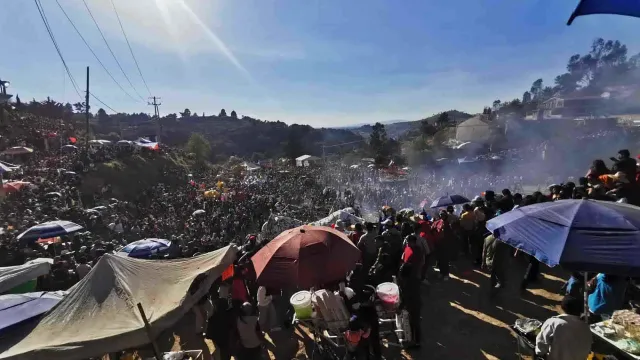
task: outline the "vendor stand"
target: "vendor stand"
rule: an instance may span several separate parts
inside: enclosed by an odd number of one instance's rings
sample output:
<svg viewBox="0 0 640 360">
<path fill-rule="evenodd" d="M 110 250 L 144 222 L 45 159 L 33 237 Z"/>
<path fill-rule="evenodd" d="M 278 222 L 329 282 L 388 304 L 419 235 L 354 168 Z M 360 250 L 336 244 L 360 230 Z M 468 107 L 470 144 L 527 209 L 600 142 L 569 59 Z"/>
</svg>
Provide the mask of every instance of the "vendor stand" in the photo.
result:
<svg viewBox="0 0 640 360">
<path fill-rule="evenodd" d="M 619 359 L 627 359 L 640 360 L 640 315 L 633 311 L 629 310 L 622 310 L 614 312 L 612 318 L 598 323 L 592 324 L 590 328 L 595 340 L 594 347 L 596 352 L 604 352 L 613 354 Z"/>
<path fill-rule="evenodd" d="M 299 291 L 291 297 L 290 302 L 297 313 L 292 322 L 303 334 L 308 335 L 314 344 L 313 352 L 330 358 L 341 359 L 345 351 L 345 339 L 344 334 L 348 327 L 351 316 L 351 307 L 347 305 L 355 294 L 351 289 L 343 287 L 341 293 L 326 290 L 344 280 L 347 274 L 354 269 L 361 256 L 360 251 L 345 234 L 329 227 L 305 225 L 282 232 L 250 258 L 256 272 L 256 282 L 260 285 L 272 288 L 289 289 L 311 289 L 311 291 Z M 382 306 L 376 306 L 379 320 L 380 338 L 391 335 L 397 340 L 390 342 L 398 345 L 395 326 L 395 308 L 384 311 Z M 372 288 L 370 301 L 375 305 L 382 305 L 378 299 L 376 289 Z M 397 293 L 394 301 L 399 301 Z M 324 289 L 316 291 L 312 289 Z"/>
<path fill-rule="evenodd" d="M 565 200 L 536 204 L 518 208 L 489 220 L 486 227 L 500 240 L 534 257 L 551 267 L 559 265 L 569 271 L 585 273 L 585 285 L 588 272 L 602 273 L 627 277 L 640 276 L 640 208 L 627 204 L 581 199 L 579 200 Z M 602 323 L 591 327 L 597 345 L 604 344 L 615 353 L 629 359 L 638 358 L 620 348 L 621 343 L 607 338 L 601 330 Z M 585 322 L 589 319 L 588 292 L 585 286 L 584 300 Z M 632 331 L 631 337 L 637 339 L 638 354 L 640 352 L 640 331 Z M 618 336 L 627 336 L 619 330 Z M 640 330 L 640 315 L 637 323 Z M 635 349 L 635 339 L 631 347 Z"/>
</svg>

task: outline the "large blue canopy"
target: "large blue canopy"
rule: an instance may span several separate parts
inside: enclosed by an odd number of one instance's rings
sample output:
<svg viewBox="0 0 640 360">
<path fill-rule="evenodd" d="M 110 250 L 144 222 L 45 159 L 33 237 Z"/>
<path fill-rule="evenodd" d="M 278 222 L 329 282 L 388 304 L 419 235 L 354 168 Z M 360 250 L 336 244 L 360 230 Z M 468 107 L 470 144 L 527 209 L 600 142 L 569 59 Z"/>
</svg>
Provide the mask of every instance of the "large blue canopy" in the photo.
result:
<svg viewBox="0 0 640 360">
<path fill-rule="evenodd" d="M 568 270 L 575 271 L 588 271 L 619 275 L 640 276 L 640 208 L 632 205 L 592 200 L 563 200 L 559 201 L 536 204 L 515 209 L 488 221 L 486 227 L 492 232 L 497 231 L 500 239 L 506 243 L 531 255 L 549 266 L 559 265 Z"/>
<path fill-rule="evenodd" d="M 625 15 L 625 16 L 640 17 L 640 0 L 581 0 L 568 21 L 567 25 L 570 25 L 576 17 L 585 15 L 602 14 Z"/>
</svg>

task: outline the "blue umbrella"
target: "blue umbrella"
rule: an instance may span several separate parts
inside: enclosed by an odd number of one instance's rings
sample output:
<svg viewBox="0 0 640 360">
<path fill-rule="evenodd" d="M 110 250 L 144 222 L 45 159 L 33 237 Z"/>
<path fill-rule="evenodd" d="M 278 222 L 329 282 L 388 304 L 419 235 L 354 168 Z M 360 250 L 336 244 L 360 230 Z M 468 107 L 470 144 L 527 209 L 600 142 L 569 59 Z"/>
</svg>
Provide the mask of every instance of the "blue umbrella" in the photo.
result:
<svg viewBox="0 0 640 360">
<path fill-rule="evenodd" d="M 469 199 L 463 196 L 459 195 L 447 195 L 439 198 L 432 202 L 431 207 L 432 208 L 445 207 L 451 205 L 455 205 L 467 203 L 471 202 Z"/>
<path fill-rule="evenodd" d="M 148 258 L 155 254 L 164 252 L 168 250 L 171 244 L 171 241 L 163 239 L 152 238 L 148 238 L 130 243 L 120 250 L 121 253 L 125 253 L 128 257 L 141 258 Z"/>
<path fill-rule="evenodd" d="M 83 227 L 75 223 L 68 221 L 59 220 L 57 221 L 50 221 L 32 227 L 19 235 L 18 235 L 17 239 L 22 240 L 36 240 L 40 238 L 48 238 L 65 235 L 81 230 Z"/>
<path fill-rule="evenodd" d="M 486 227 L 493 232 L 498 232 L 498 236 L 502 241 L 535 257 L 542 262 L 552 267 L 558 265 L 570 271 L 598 272 L 631 276 L 640 276 L 640 207 L 620 203 L 591 200 L 563 200 L 554 202 L 542 203 L 518 208 L 488 221 Z"/>
<path fill-rule="evenodd" d="M 61 301 L 66 292 L 60 291 L 56 292 L 36 292 L 21 294 L 0 295 L 0 331 L 9 327 L 43 314 L 48 311 Z"/>
<path fill-rule="evenodd" d="M 581 0 L 568 21 L 567 25 L 571 25 L 575 18 L 579 16 L 598 14 L 605 14 L 622 15 L 634 17 L 640 17 L 640 2 L 637 0 Z"/>
</svg>

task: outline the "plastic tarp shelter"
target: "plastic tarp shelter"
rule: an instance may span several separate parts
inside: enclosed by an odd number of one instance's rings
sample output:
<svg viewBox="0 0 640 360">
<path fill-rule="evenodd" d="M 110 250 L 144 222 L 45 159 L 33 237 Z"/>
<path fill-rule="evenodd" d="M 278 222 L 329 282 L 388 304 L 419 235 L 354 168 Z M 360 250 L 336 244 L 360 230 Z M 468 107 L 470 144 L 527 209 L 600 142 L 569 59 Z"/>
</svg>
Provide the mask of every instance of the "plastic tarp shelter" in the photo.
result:
<svg viewBox="0 0 640 360">
<path fill-rule="evenodd" d="M 47 275 L 50 271 L 53 259 L 45 258 L 39 258 L 29 261 L 22 265 L 6 267 L 0 267 L 0 295 L 18 286 L 43 275 Z"/>
<path fill-rule="evenodd" d="M 69 294 L 33 327 L 18 329 L 0 340 L 0 359 L 29 359 L 68 360 L 93 358 L 109 353 L 132 348 L 139 348 L 150 343 L 137 303 L 141 303 L 150 324 L 152 337 L 157 337 L 159 333 L 177 323 L 209 289 L 212 284 L 236 258 L 237 248 L 232 245 L 218 250 L 191 258 L 162 261 L 144 260 L 107 254 L 103 256 L 89 274 L 69 290 Z M 189 294 L 189 289 L 200 274 L 205 274 L 195 294 Z"/>
</svg>

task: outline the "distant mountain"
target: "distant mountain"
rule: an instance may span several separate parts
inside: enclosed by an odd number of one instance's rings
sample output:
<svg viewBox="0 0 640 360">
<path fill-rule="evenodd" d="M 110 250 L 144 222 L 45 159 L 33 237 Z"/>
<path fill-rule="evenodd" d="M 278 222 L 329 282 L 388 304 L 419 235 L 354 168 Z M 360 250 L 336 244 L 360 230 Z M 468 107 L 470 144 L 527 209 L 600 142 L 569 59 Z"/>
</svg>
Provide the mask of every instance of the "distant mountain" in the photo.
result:
<svg viewBox="0 0 640 360">
<path fill-rule="evenodd" d="M 419 120 L 408 121 L 398 120 L 393 120 L 385 122 L 382 122 L 385 126 L 386 131 L 389 137 L 394 138 L 398 138 L 410 131 L 419 129 L 421 121 L 425 120 L 424 118 Z M 473 115 L 456 110 L 447 111 L 451 120 L 458 123 L 472 117 Z M 359 127 L 349 127 L 348 129 L 364 137 L 368 136 L 372 131 L 373 124 L 367 124 Z M 431 124 L 435 123 L 440 115 L 439 113 L 425 119 Z"/>
<path fill-rule="evenodd" d="M 352 130 L 360 128 L 364 126 L 371 125 L 373 125 L 369 123 L 358 123 L 360 124 L 355 124 L 337 127 L 332 127 L 335 129 L 343 129 Z M 404 122 L 410 122 L 406 120 L 388 120 L 386 121 L 381 121 L 382 124 L 387 125 Z"/>
</svg>

